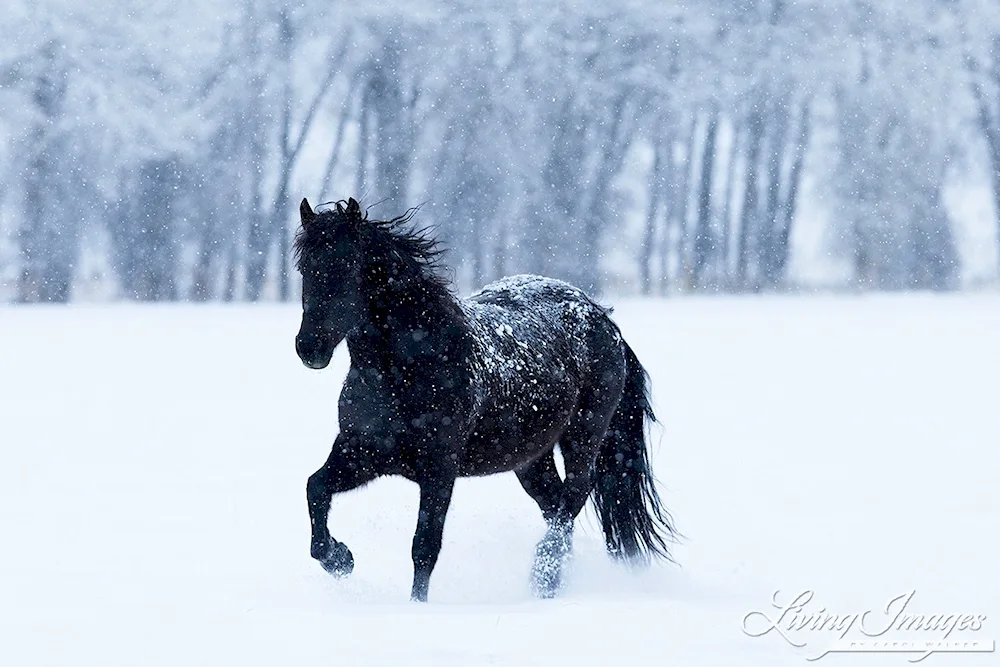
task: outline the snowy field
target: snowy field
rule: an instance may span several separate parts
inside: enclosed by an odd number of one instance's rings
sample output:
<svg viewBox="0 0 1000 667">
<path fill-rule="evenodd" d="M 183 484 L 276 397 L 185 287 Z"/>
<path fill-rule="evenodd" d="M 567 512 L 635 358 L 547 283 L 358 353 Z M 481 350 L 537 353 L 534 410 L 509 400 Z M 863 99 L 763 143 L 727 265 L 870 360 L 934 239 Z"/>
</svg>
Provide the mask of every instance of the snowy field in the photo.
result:
<svg viewBox="0 0 1000 667">
<path fill-rule="evenodd" d="M 629 574 L 606 559 L 592 516 L 581 520 L 566 590 L 555 600 L 535 601 L 527 588 L 533 548 L 544 528 L 537 509 L 511 475 L 459 481 L 427 606 L 410 603 L 410 543 L 416 513 L 417 487 L 389 478 L 335 500 L 330 521 L 333 534 L 352 548 L 358 566 L 349 580 L 333 580 L 310 558 L 304 480 L 323 462 L 336 431 L 335 403 L 348 358 L 342 348 L 324 373 L 304 369 L 292 349 L 300 311 L 295 307 L 99 306 L 0 308 L 0 665 L 246 665 L 415 665 L 469 667 L 480 665 L 702 665 L 706 667 L 803 665 L 836 637 L 828 631 L 802 635 L 809 645 L 796 650 L 775 632 L 753 639 L 741 629 L 749 612 L 776 615 L 771 596 L 814 591 L 813 610 L 881 615 L 891 599 L 915 590 L 909 612 L 986 615 L 978 639 L 1000 640 L 1000 297 L 993 295 L 708 299 L 618 302 L 615 317 L 652 376 L 661 428 L 654 429 L 654 464 L 668 505 L 687 539 L 675 549 L 680 564 Z M 819 664 L 907 664 L 905 655 L 827 655 Z M 922 664 L 999 664 L 1000 654 L 932 655 Z"/>
</svg>

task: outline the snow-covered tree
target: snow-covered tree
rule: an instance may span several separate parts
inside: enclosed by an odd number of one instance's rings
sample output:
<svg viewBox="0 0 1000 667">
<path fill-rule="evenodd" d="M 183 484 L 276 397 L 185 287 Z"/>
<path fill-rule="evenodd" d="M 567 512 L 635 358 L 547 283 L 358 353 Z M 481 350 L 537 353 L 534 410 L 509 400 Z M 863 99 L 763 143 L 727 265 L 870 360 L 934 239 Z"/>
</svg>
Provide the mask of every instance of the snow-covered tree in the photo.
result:
<svg viewBox="0 0 1000 667">
<path fill-rule="evenodd" d="M 355 196 L 380 218 L 422 204 L 415 223 L 436 226 L 466 289 L 517 270 L 548 273 L 597 292 L 607 285 L 608 256 L 632 257 L 633 266 L 614 272 L 639 277 L 631 289 L 664 293 L 691 290 L 768 290 L 788 288 L 797 232 L 813 215 L 803 205 L 803 183 L 824 194 L 833 233 L 830 249 L 851 264 L 854 284 L 868 289 L 958 286 L 961 267 L 945 193 L 956 172 L 953 157 L 986 154 L 1000 212 L 1000 23 L 987 0 L 856 0 L 833 4 L 819 0 L 688 0 L 666 4 L 638 0 L 598 6 L 571 0 L 425 3 L 268 3 L 261 0 L 119 0 L 84 7 L 66 0 L 16 0 L 0 24 L 0 175 L 0 202 L 13 251 L 0 252 L 0 275 L 16 276 L 15 297 L 26 301 L 71 299 L 82 253 L 104 253 L 119 295 L 139 299 L 289 299 L 296 291 L 289 253 L 298 196 L 321 201 Z"/>
</svg>

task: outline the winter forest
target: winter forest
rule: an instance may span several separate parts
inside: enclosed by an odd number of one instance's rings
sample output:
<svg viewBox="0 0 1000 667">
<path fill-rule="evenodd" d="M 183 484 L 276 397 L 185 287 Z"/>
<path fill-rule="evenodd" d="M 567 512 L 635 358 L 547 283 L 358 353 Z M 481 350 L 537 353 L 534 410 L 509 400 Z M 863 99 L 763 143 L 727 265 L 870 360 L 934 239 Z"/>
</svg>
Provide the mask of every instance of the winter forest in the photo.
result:
<svg viewBox="0 0 1000 667">
<path fill-rule="evenodd" d="M 242 0 L 68 2 L 64 0 L 11 0 L 0 21 L 0 301 L 143 300 L 282 300 L 298 298 L 290 250 L 302 196 L 315 204 L 357 196 L 372 218 L 385 219 L 419 205 L 413 224 L 434 228 L 462 291 L 518 271 L 557 276 L 599 293 L 668 295 L 699 291 L 967 289 L 996 283 L 1000 264 L 1000 8 L 991 0 L 709 0 L 588 2 L 499 0 L 400 3 Z"/>
</svg>

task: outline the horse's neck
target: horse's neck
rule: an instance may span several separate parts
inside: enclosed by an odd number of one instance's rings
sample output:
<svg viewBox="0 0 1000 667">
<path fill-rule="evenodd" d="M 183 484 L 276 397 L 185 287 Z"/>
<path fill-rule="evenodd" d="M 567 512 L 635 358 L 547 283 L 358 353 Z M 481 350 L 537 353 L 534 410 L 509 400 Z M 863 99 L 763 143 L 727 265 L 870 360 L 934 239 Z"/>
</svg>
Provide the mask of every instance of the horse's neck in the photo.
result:
<svg viewBox="0 0 1000 667">
<path fill-rule="evenodd" d="M 352 357 L 356 363 L 394 366 L 400 368 L 411 365 L 415 359 L 446 355 L 460 344 L 463 329 L 461 309 L 454 297 L 442 293 L 440 288 L 430 283 L 428 279 L 422 278 L 409 281 L 397 281 L 381 286 L 370 294 L 367 321 L 358 328 L 359 338 L 351 348 Z"/>
</svg>

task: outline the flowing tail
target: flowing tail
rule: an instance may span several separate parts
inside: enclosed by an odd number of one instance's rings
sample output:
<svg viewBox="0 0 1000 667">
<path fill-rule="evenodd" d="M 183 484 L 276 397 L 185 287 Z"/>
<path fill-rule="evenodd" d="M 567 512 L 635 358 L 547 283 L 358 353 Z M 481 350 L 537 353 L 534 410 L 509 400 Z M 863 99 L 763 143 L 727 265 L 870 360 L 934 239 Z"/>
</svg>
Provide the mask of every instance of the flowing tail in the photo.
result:
<svg viewBox="0 0 1000 667">
<path fill-rule="evenodd" d="M 671 517 L 660 501 L 650 466 L 646 435 L 646 420 L 655 421 L 648 393 L 648 375 L 630 347 L 622 340 L 626 363 L 626 379 L 623 395 L 611 422 L 596 461 L 596 483 L 592 498 L 601 521 L 609 553 L 627 562 L 646 565 L 654 557 L 673 561 L 667 545 L 678 537 Z"/>
</svg>

